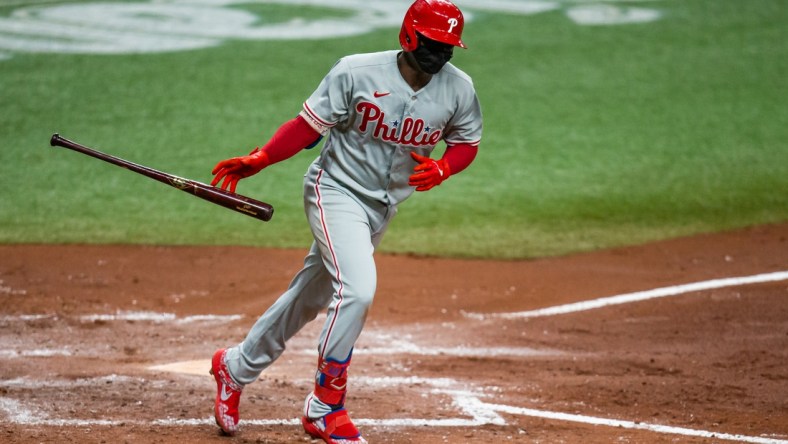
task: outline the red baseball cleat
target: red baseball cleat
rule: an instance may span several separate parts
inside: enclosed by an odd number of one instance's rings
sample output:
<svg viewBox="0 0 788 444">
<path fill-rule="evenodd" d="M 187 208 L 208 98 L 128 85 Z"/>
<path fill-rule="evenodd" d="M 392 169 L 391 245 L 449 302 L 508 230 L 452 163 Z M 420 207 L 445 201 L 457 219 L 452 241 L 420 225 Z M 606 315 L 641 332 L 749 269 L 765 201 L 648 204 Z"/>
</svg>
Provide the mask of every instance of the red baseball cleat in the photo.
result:
<svg viewBox="0 0 788 444">
<path fill-rule="evenodd" d="M 212 359 L 212 366 L 209 373 L 214 376 L 217 386 L 217 394 L 215 402 L 215 419 L 217 424 L 225 434 L 232 436 L 238 431 L 239 415 L 238 408 L 243 387 L 232 380 L 226 365 L 225 360 L 226 349 L 222 349 L 215 352 Z"/>
<path fill-rule="evenodd" d="M 367 441 L 363 438 L 358 430 L 352 422 L 346 410 L 343 408 L 332 412 L 322 418 L 312 419 L 304 416 L 301 421 L 305 431 L 314 438 L 321 439 L 328 444 L 367 444 Z"/>
</svg>

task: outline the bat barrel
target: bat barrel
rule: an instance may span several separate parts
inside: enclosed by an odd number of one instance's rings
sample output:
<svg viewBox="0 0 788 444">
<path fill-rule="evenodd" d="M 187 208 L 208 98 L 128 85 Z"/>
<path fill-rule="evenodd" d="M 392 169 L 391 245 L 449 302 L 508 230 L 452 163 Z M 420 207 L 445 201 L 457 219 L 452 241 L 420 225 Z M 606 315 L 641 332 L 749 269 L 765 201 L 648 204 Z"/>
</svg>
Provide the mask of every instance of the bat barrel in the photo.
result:
<svg viewBox="0 0 788 444">
<path fill-rule="evenodd" d="M 273 207 L 269 204 L 199 182 L 179 177 L 156 169 L 141 165 L 101 152 L 64 138 L 57 133 L 51 136 L 50 142 L 51 146 L 61 146 L 124 168 L 171 186 L 213 203 L 263 221 L 269 221 L 273 214 Z"/>
</svg>

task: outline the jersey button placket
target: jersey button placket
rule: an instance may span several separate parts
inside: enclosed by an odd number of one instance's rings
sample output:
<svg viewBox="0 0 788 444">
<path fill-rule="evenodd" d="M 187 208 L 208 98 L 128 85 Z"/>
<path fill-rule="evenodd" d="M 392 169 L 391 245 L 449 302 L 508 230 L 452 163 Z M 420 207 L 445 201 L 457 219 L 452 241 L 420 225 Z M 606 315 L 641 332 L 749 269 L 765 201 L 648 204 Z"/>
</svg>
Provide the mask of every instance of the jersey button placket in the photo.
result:
<svg viewBox="0 0 788 444">
<path fill-rule="evenodd" d="M 417 96 L 414 95 L 410 97 L 410 101 L 406 104 L 405 111 L 405 115 L 410 116 L 412 115 L 412 111 L 415 105 L 416 99 L 417 101 Z"/>
</svg>

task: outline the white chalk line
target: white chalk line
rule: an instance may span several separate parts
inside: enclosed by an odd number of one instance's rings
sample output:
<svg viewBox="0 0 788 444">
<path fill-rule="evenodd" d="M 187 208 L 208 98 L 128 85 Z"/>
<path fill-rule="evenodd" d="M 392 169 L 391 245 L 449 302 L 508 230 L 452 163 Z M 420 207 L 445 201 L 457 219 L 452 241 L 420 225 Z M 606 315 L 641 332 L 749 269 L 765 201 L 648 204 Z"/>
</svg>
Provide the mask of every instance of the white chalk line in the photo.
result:
<svg viewBox="0 0 788 444">
<path fill-rule="evenodd" d="M 32 349 L 19 351 L 8 349 L 0 349 L 0 357 L 7 358 L 36 357 L 72 356 L 73 354 L 69 349 L 51 349 L 45 348 L 43 349 Z"/>
<path fill-rule="evenodd" d="M 544 411 L 503 405 L 487 404 L 486 406 L 498 412 L 526 416 L 580 423 L 638 430 L 642 430 L 665 434 L 671 434 L 695 437 L 700 437 L 743 442 L 761 444 L 787 444 L 788 440 L 723 433 L 649 423 L 610 419 L 572 414 Z"/>
<path fill-rule="evenodd" d="M 163 323 L 186 324 L 198 322 L 230 322 L 242 319 L 243 315 L 193 315 L 179 318 L 178 316 L 172 313 L 145 311 L 119 311 L 113 314 L 91 314 L 78 316 L 74 318 L 84 323 L 97 322 L 142 322 Z M 56 321 L 62 318 L 54 314 L 24 314 L 22 315 L 12 315 L 0 316 L 0 322 L 27 322 L 48 319 Z"/>
<path fill-rule="evenodd" d="M 507 313 L 491 313 L 487 314 L 463 312 L 463 315 L 470 319 L 483 320 L 492 318 L 517 319 L 557 315 L 584 311 L 611 306 L 685 294 L 695 292 L 727 287 L 788 280 L 788 270 L 749 276 L 717 279 L 630 293 L 597 299 L 527 311 Z"/>
<path fill-rule="evenodd" d="M 484 402 L 480 398 L 489 396 L 473 385 L 448 378 L 427 378 L 414 376 L 402 377 L 362 377 L 354 378 L 354 383 L 360 386 L 375 387 L 418 386 L 431 396 L 444 395 L 452 398 L 452 404 L 468 417 L 435 419 L 420 418 L 358 419 L 356 423 L 361 426 L 395 428 L 420 427 L 476 427 L 486 425 L 507 425 L 506 421 L 500 414 L 529 417 L 658 433 L 760 444 L 788 444 L 788 440 L 775 438 L 724 433 L 658 424 L 605 418 L 511 406 Z M 10 422 L 21 425 L 62 427 L 111 426 L 131 425 L 172 427 L 209 426 L 214 424 L 213 418 L 163 418 L 147 420 L 129 419 L 69 419 L 53 418 L 38 409 L 24 406 L 20 401 L 0 396 L 0 411 L 4 412 Z M 73 386 L 101 385 L 109 382 L 116 383 L 139 382 L 145 379 L 114 375 L 104 377 L 86 378 L 74 381 L 66 380 L 53 380 L 39 381 L 23 378 L 0 382 L 0 386 L 11 387 L 27 387 L 64 389 Z M 295 418 L 282 419 L 245 419 L 240 422 L 243 427 L 262 426 L 295 426 L 301 422 Z M 150 381 L 155 385 L 161 386 L 165 381 Z M 498 391 L 487 386 L 485 390 Z M 455 390 L 456 386 L 466 390 Z"/>
<path fill-rule="evenodd" d="M 557 356 L 565 353 L 557 350 L 540 349 L 536 349 L 528 347 L 471 347 L 467 346 L 449 347 L 425 347 L 412 343 L 404 343 L 400 344 L 395 344 L 391 347 L 360 348 L 354 349 L 354 355 L 386 355 L 391 354 L 429 356 L 477 357 L 500 357 L 504 356 L 521 357 Z M 316 351 L 309 350 L 303 352 L 304 354 L 317 355 Z"/>
<path fill-rule="evenodd" d="M 476 427 L 486 425 L 505 425 L 506 421 L 501 417 L 500 413 L 577 423 L 635 430 L 640 430 L 663 434 L 708 438 L 757 444 L 788 444 L 788 440 L 773 438 L 724 433 L 649 423 L 620 420 L 487 403 L 483 402 L 473 392 L 457 392 L 434 390 L 435 393 L 453 394 L 453 402 L 472 418 L 423 419 L 419 418 L 359 419 L 353 422 L 361 426 L 393 428 L 422 427 Z M 140 420 L 58 419 L 50 418 L 38 411 L 24 407 L 19 401 L 8 398 L 0 398 L 0 410 L 4 411 L 11 422 L 19 425 L 36 426 L 72 427 L 133 425 L 142 426 L 182 427 L 193 426 L 209 426 L 214 424 L 213 418 L 199 418 L 181 419 L 167 418 L 144 421 Z M 260 426 L 295 426 L 301 422 L 297 418 L 289 419 L 245 419 L 240 421 L 241 427 Z"/>
<path fill-rule="evenodd" d="M 427 356 L 482 357 L 498 357 L 503 356 L 520 357 L 558 356 L 564 353 L 559 350 L 538 349 L 527 347 L 482 347 L 464 346 L 442 347 L 425 346 L 405 339 L 394 339 L 395 335 L 373 336 L 373 342 L 386 344 L 383 345 L 358 346 L 353 353 L 360 355 L 388 355 L 393 354 Z M 72 318 L 84 323 L 109 322 L 149 322 L 157 324 L 165 324 L 169 323 L 179 325 L 201 322 L 208 323 L 226 323 L 243 319 L 243 315 L 196 315 L 179 318 L 174 313 L 168 313 L 145 311 L 118 311 L 113 314 L 88 314 Z M 73 356 L 76 354 L 66 349 L 50 349 L 28 350 L 0 349 L 0 357 L 16 358 L 23 357 Z M 57 314 L 23 314 L 17 315 L 0 316 L 0 322 L 31 322 L 43 320 L 57 321 L 61 319 Z M 301 355 L 316 356 L 317 352 L 315 348 L 292 349 L 292 353 Z"/>
<path fill-rule="evenodd" d="M 151 388 L 165 388 L 170 384 L 164 380 L 152 380 L 144 378 L 113 374 L 103 376 L 73 379 L 56 379 L 50 378 L 44 381 L 27 377 L 20 377 L 8 380 L 0 380 L 0 387 L 28 389 L 71 389 L 81 387 L 100 387 L 112 384 L 147 384 Z"/>
<path fill-rule="evenodd" d="M 505 421 L 498 414 L 486 409 L 477 409 L 478 398 L 487 396 L 482 390 L 449 378 L 426 378 L 414 376 L 404 377 L 366 377 L 362 376 L 354 379 L 354 385 L 376 388 L 386 387 L 415 386 L 431 396 L 443 395 L 451 397 L 453 404 L 468 414 L 471 418 L 422 419 L 418 418 L 362 419 L 355 421 L 359 425 L 375 427 L 413 427 L 424 426 L 447 427 L 468 427 L 489 424 L 505 425 Z M 17 400 L 0 396 L 0 412 L 4 411 L 11 422 L 22 425 L 68 427 L 135 425 L 144 426 L 202 426 L 215 424 L 214 418 L 165 418 L 148 420 L 128 419 L 72 419 L 53 418 L 39 409 L 26 406 Z M 85 378 L 74 381 L 61 379 L 35 380 L 28 378 L 20 378 L 0 382 L 0 387 L 19 388 L 43 388 L 66 389 L 70 387 L 101 386 L 109 382 L 114 383 L 145 382 L 145 379 L 112 375 L 104 377 Z M 240 424 L 247 426 L 287 426 L 300 424 L 300 419 L 243 419 Z M 147 381 L 160 388 L 165 381 Z M 465 390 L 452 389 L 461 386 L 469 389 Z"/>
</svg>

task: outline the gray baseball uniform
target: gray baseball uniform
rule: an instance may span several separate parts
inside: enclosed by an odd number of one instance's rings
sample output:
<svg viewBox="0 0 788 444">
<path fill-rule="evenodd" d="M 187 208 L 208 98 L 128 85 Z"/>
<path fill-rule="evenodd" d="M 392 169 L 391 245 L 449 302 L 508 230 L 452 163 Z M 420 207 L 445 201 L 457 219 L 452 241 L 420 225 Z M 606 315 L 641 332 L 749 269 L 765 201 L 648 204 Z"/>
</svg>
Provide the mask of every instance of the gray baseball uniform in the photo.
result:
<svg viewBox="0 0 788 444">
<path fill-rule="evenodd" d="M 305 211 L 314 239 L 303 268 L 295 277 L 287 290 L 256 322 L 243 342 L 227 351 L 227 366 L 240 384 L 251 383 L 284 352 L 286 341 L 327 307 L 327 316 L 317 349 L 321 358 L 340 363 L 348 362 L 374 296 L 376 285 L 376 270 L 373 254 L 400 203 L 415 191 L 407 182 L 416 164 L 409 152 L 428 156 L 438 143 L 479 145 L 482 131 L 481 109 L 470 77 L 449 63 L 421 89 L 415 92 L 403 78 L 397 66 L 398 49 L 382 52 L 349 56 L 338 61 L 304 104 L 300 114 L 318 132 L 328 137 L 319 156 L 308 169 L 304 183 Z M 320 417 L 330 412 L 332 408 L 311 395 L 305 405 L 308 417 Z"/>
</svg>

